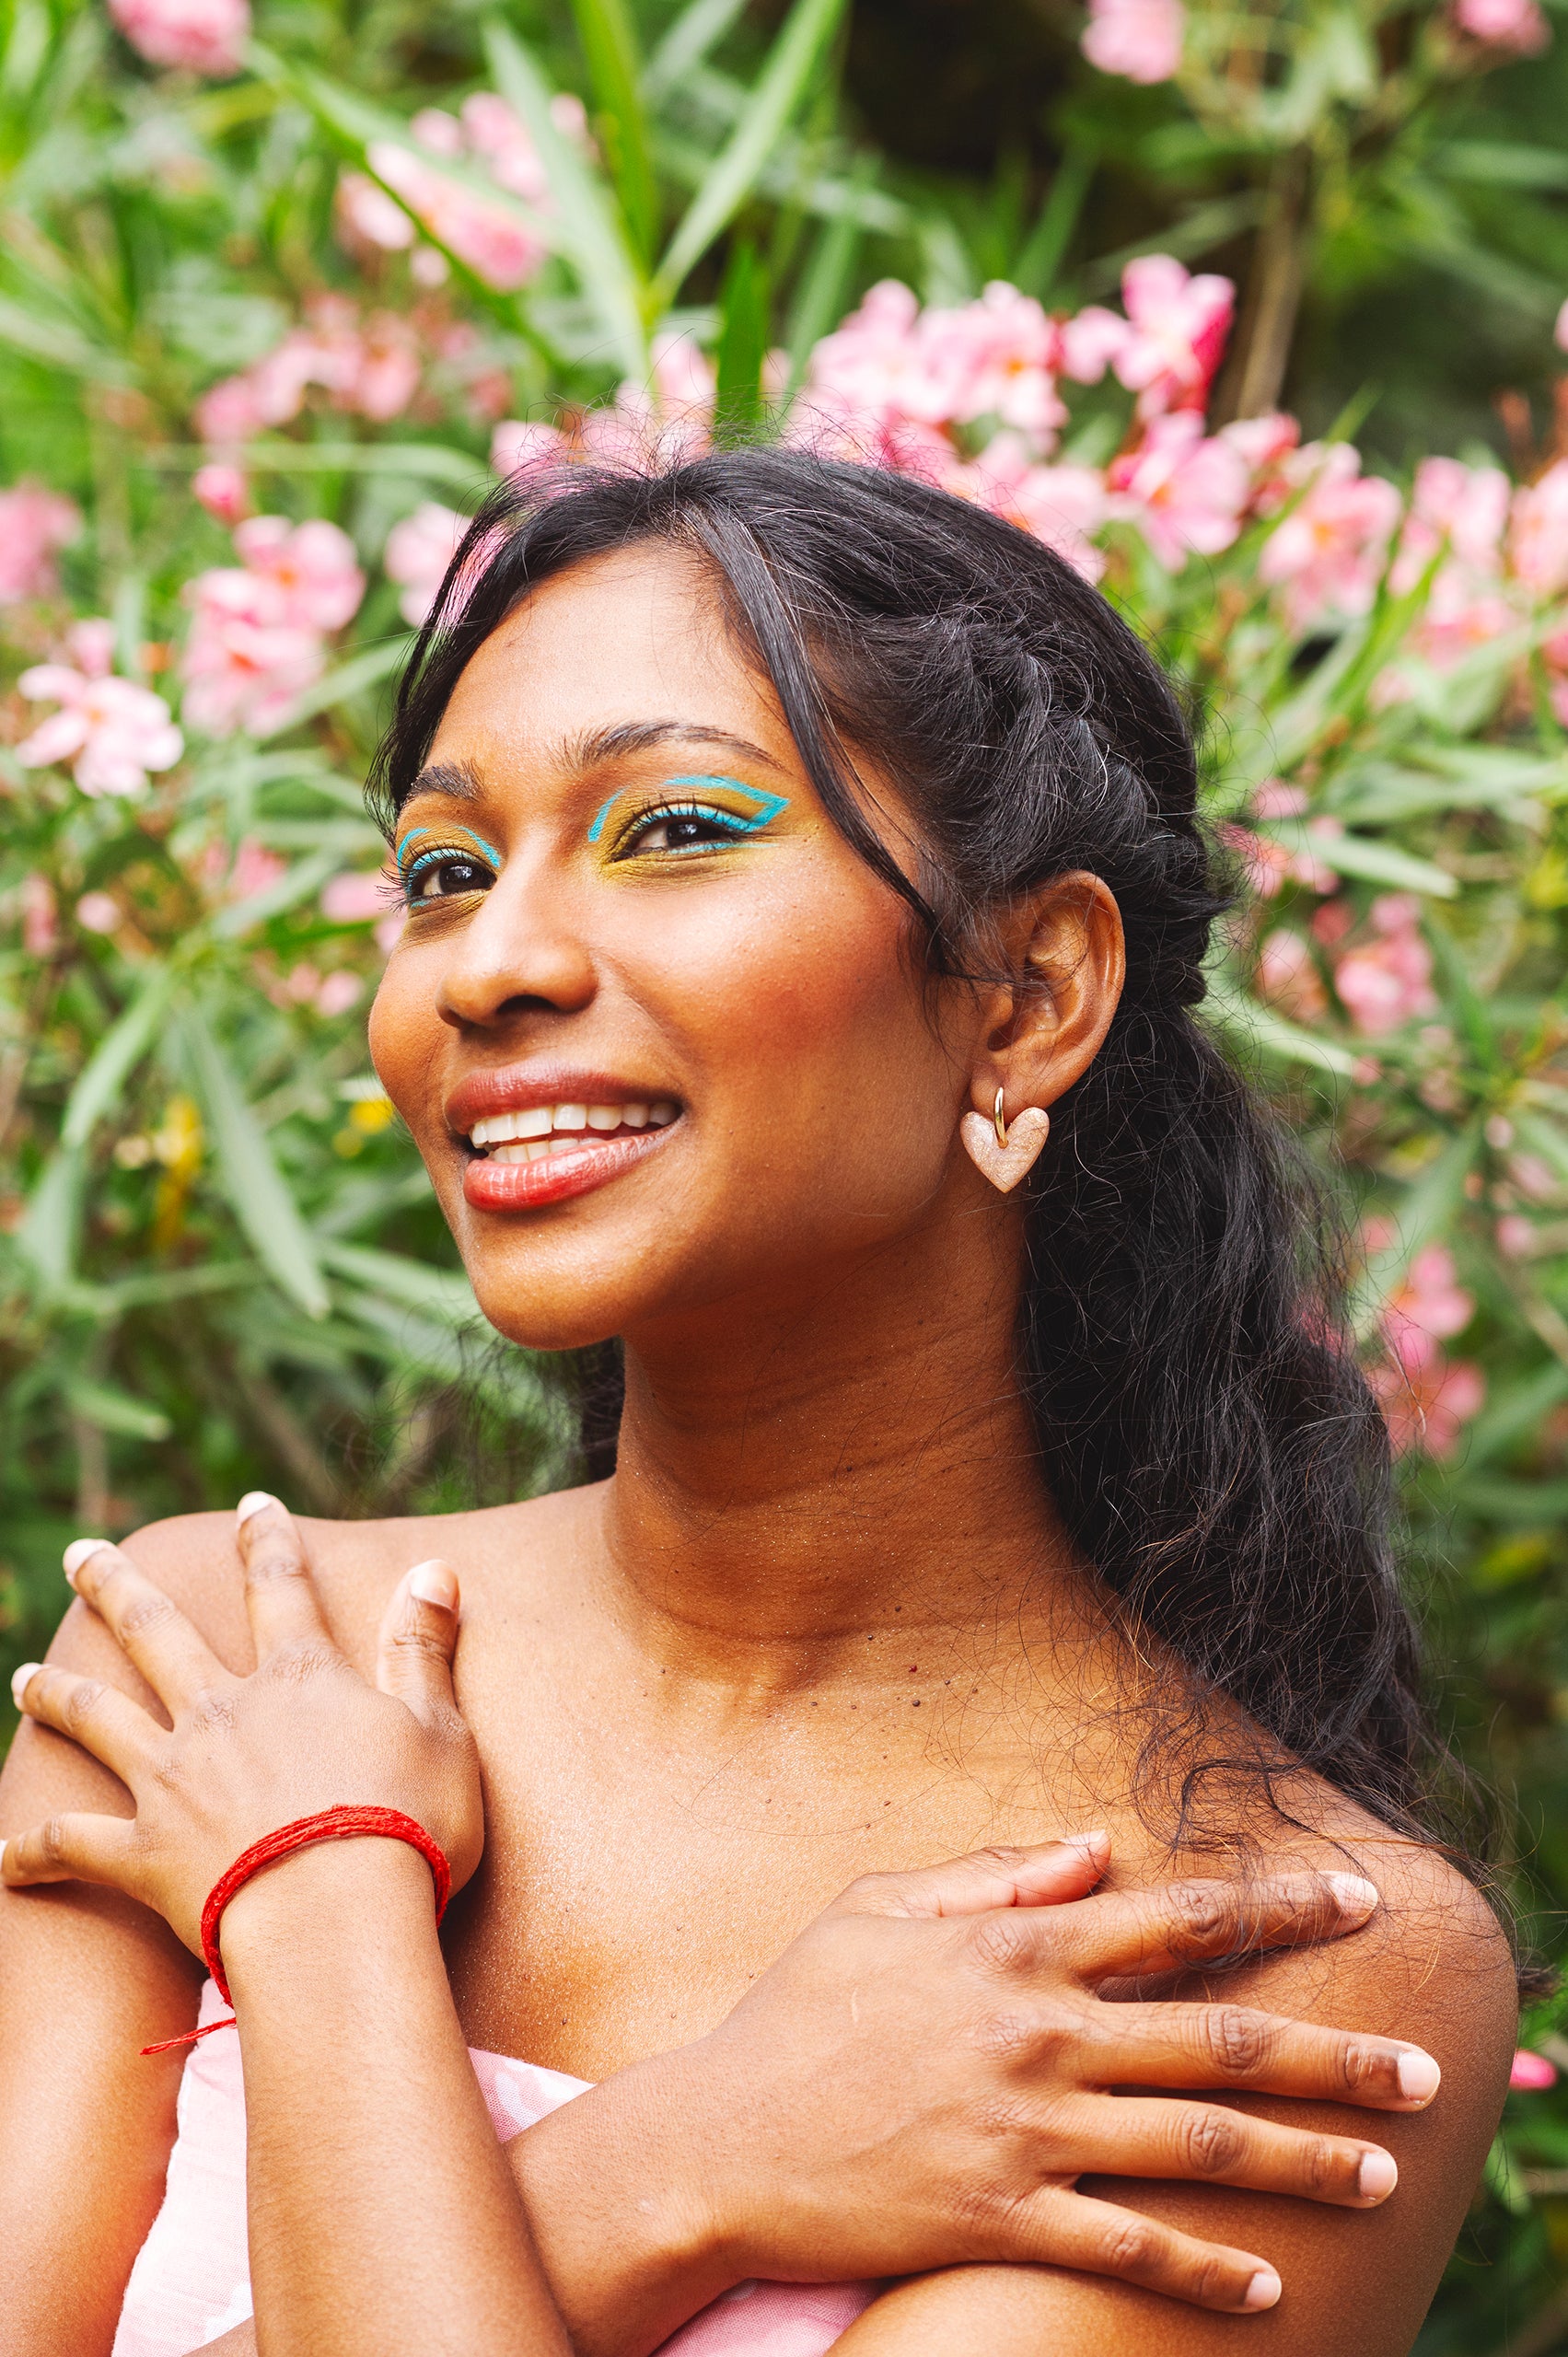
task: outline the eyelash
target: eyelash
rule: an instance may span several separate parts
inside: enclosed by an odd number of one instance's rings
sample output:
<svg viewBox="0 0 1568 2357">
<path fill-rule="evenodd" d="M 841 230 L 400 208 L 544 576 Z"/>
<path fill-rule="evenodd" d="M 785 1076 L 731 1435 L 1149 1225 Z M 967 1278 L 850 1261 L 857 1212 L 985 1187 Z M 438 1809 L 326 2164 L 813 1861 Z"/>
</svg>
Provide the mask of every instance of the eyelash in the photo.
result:
<svg viewBox="0 0 1568 2357">
<path fill-rule="evenodd" d="M 467 896 L 463 892 L 422 896 L 415 888 L 416 878 L 428 872 L 455 863 L 481 871 L 494 882 L 495 871 L 471 848 L 459 844 L 437 845 L 419 854 L 400 871 L 400 881 L 405 904 L 412 911 L 433 906 L 440 899 L 457 899 Z M 487 889 L 487 885 L 467 887 L 468 891 Z"/>
<path fill-rule="evenodd" d="M 757 830 L 762 821 L 755 817 L 744 818 L 721 807 L 701 802 L 668 800 L 636 814 L 619 833 L 610 858 L 613 863 L 633 856 L 639 839 L 656 825 L 681 819 L 709 823 L 719 830 L 721 841 L 665 847 L 661 853 L 651 855 L 683 857 L 715 851 Z"/>
</svg>

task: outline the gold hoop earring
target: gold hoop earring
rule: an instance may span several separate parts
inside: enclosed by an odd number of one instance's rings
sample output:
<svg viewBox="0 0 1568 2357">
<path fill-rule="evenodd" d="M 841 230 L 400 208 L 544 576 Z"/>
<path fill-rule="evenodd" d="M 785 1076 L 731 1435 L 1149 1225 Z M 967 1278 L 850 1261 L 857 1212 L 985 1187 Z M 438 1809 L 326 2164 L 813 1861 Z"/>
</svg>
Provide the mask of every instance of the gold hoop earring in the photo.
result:
<svg viewBox="0 0 1568 2357">
<path fill-rule="evenodd" d="M 997 1145 L 1004 1150 L 1007 1147 L 1008 1127 L 1004 1115 L 1005 1089 L 999 1086 L 996 1092 L 993 1111 L 993 1123 Z"/>
</svg>

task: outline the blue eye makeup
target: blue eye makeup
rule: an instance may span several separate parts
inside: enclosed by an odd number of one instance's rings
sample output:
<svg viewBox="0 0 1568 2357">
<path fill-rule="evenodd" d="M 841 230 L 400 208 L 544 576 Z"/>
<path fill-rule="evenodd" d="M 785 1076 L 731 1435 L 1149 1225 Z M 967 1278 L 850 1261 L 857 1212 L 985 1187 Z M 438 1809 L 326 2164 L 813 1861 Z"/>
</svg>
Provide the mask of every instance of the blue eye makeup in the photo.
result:
<svg viewBox="0 0 1568 2357">
<path fill-rule="evenodd" d="M 486 888 L 502 865 L 501 853 L 471 830 L 459 828 L 447 832 L 428 828 L 412 829 L 397 846 L 397 865 L 404 897 L 410 909 L 432 906 L 441 900 L 457 898 Z"/>
<path fill-rule="evenodd" d="M 679 856 L 711 850 L 756 833 L 789 807 L 787 797 L 772 794 L 719 773 L 674 776 L 663 782 L 668 789 L 723 787 L 757 807 L 747 814 L 699 799 L 667 799 L 638 812 L 615 843 L 612 858 L 629 857 L 639 847 Z M 630 789 L 621 787 L 600 807 L 588 829 L 588 842 L 600 842 L 610 812 Z M 651 844 L 646 839 L 663 830 L 668 841 Z"/>
</svg>

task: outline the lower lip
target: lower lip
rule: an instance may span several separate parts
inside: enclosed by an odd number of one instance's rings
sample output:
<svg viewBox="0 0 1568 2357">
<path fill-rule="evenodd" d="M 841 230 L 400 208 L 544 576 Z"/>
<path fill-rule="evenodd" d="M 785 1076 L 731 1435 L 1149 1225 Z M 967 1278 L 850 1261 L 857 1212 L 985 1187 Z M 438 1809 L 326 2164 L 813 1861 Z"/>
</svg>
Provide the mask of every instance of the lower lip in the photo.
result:
<svg viewBox="0 0 1568 2357">
<path fill-rule="evenodd" d="M 621 1139 L 587 1142 L 577 1151 L 555 1154 L 528 1162 L 500 1164 L 482 1155 L 468 1162 L 462 1186 L 470 1207 L 494 1213 L 518 1212 L 552 1204 L 589 1193 L 617 1178 L 656 1149 L 669 1133 L 668 1126 Z"/>
</svg>

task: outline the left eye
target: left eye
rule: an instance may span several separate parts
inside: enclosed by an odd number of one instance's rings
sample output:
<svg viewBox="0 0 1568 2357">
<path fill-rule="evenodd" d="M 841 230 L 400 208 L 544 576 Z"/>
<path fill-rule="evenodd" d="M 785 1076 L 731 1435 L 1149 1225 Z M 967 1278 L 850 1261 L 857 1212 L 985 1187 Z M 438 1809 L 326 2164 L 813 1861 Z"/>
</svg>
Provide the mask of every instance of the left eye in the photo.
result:
<svg viewBox="0 0 1568 2357">
<path fill-rule="evenodd" d="M 752 831 L 754 822 L 718 807 L 692 805 L 655 809 L 633 820 L 617 845 L 615 856 L 621 859 L 638 853 L 691 853 L 726 845 Z"/>
</svg>

